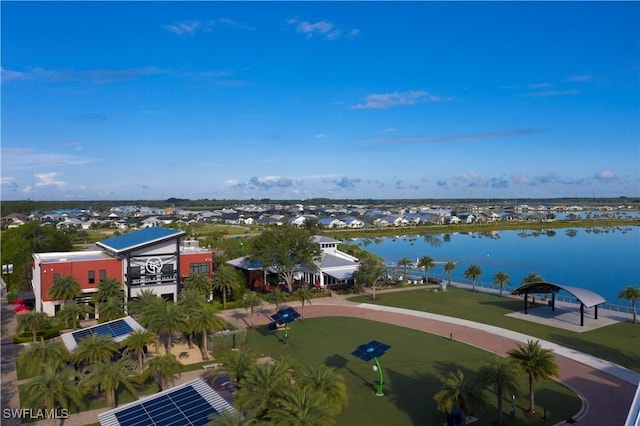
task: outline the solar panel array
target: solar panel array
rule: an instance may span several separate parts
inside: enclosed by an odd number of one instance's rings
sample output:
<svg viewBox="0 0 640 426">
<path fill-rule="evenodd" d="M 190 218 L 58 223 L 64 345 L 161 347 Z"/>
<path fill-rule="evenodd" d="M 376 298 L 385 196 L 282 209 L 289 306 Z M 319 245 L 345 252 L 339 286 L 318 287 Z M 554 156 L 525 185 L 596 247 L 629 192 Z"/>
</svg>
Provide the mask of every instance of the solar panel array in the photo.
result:
<svg viewBox="0 0 640 426">
<path fill-rule="evenodd" d="M 375 358 L 383 355 L 390 346 L 375 340 L 373 340 L 368 343 L 358 346 L 356 350 L 350 354 L 364 361 L 370 361 Z"/>
<path fill-rule="evenodd" d="M 171 425 L 180 426 L 194 425 L 198 426 L 207 424 L 211 415 L 217 413 L 216 409 L 192 386 L 188 386 L 150 400 L 138 404 L 115 413 L 116 418 L 121 426 L 167 426 Z"/>
<path fill-rule="evenodd" d="M 133 331 L 132 327 L 124 320 L 120 319 L 109 323 L 102 324 L 71 333 L 77 344 L 84 338 L 93 334 L 109 336 L 113 338 L 127 335 Z"/>
<path fill-rule="evenodd" d="M 292 322 L 300 317 L 300 315 L 295 309 L 290 307 L 290 308 L 281 309 L 275 314 L 270 317 L 278 324 L 283 324 Z"/>
</svg>

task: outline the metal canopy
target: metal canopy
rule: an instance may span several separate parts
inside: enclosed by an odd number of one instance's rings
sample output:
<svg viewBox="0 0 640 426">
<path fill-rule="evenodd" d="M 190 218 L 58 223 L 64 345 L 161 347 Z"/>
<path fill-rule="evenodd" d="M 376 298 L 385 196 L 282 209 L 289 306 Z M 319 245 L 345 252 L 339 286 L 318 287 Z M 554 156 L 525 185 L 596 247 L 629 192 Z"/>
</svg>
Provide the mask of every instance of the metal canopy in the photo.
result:
<svg viewBox="0 0 640 426">
<path fill-rule="evenodd" d="M 372 360 L 383 355 L 390 347 L 389 345 L 380 342 L 372 339 L 369 343 L 358 346 L 356 350 L 351 353 L 355 357 L 367 362 Z"/>
<path fill-rule="evenodd" d="M 280 310 L 275 314 L 270 317 L 278 324 L 287 324 L 292 322 L 300 317 L 300 314 L 293 308 L 290 307 Z"/>
<path fill-rule="evenodd" d="M 533 282 L 524 284 L 510 293 L 513 295 L 519 295 L 535 293 L 556 293 L 563 290 L 575 296 L 584 306 L 589 308 L 607 302 L 604 298 L 598 294 L 587 289 L 569 286 L 560 285 L 544 282 Z"/>
</svg>

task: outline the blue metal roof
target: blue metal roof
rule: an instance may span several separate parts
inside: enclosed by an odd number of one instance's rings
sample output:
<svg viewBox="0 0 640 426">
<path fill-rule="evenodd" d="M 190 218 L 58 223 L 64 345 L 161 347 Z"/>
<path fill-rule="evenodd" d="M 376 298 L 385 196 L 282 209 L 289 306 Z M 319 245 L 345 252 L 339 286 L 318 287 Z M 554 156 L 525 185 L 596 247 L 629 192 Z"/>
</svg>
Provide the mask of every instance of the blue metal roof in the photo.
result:
<svg viewBox="0 0 640 426">
<path fill-rule="evenodd" d="M 97 243 L 97 245 L 106 249 L 106 250 L 118 253 L 131 250 L 155 242 L 161 241 L 186 235 L 186 232 L 175 229 L 158 227 L 150 227 L 144 229 L 104 240 Z"/>
</svg>

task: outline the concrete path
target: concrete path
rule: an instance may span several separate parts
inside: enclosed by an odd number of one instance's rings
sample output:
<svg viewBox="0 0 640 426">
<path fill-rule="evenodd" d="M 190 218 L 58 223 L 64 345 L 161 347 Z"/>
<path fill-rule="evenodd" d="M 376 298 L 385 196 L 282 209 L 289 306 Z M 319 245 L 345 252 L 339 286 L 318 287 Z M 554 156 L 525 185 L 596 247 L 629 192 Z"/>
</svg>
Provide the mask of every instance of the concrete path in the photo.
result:
<svg viewBox="0 0 640 426">
<path fill-rule="evenodd" d="M 612 425 L 623 425 L 640 379 L 640 374 L 608 362 L 553 343 L 540 340 L 543 346 L 555 351 L 561 372 L 560 381 L 574 390 L 584 401 L 583 409 L 573 417 L 581 425 L 593 426 Z M 345 297 L 333 293 L 332 297 L 313 300 L 313 305 L 305 304 L 304 312 L 306 318 L 333 316 L 353 317 L 392 324 L 454 339 L 504 356 L 506 352 L 529 339 L 541 339 L 483 324 L 455 318 L 404 309 L 349 302 Z M 14 359 L 17 351 L 9 337 L 7 345 L 2 338 L 2 407 L 18 407 L 17 390 Z M 107 410 L 100 409 L 72 415 L 61 424 L 72 426 L 98 423 L 97 414 Z M 274 313 L 274 306 L 264 305 L 253 314 L 256 325 L 271 322 L 269 315 Z M 250 322 L 249 314 L 243 309 L 224 311 L 225 316 L 231 321 Z M 179 384 L 201 376 L 202 371 L 192 371 L 183 374 L 175 383 Z M 7 319 L 13 312 L 3 297 L 2 310 L 3 328 L 7 328 Z M 2 425 L 20 424 L 3 418 Z M 45 426 L 51 423 L 41 421 L 30 424 L 37 426 Z M 289 303 L 294 307 L 300 303 Z"/>
</svg>

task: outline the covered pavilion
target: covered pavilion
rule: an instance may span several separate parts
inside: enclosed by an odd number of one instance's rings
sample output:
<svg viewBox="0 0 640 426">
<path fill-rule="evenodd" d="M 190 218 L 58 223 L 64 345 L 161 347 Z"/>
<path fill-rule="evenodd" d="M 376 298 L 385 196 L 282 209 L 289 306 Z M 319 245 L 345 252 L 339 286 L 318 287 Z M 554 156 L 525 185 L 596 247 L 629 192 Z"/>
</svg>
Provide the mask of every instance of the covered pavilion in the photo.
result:
<svg viewBox="0 0 640 426">
<path fill-rule="evenodd" d="M 588 308 L 595 307 L 594 315 L 594 319 L 598 320 L 598 305 L 605 303 L 606 301 L 602 296 L 592 291 L 582 288 L 555 284 L 544 282 L 533 282 L 526 283 L 511 292 L 512 295 L 524 295 L 524 313 L 528 315 L 528 294 L 551 294 L 551 305 L 552 311 L 555 311 L 555 305 L 556 295 L 559 291 L 563 290 L 574 296 L 580 304 L 580 326 L 584 326 L 584 307 Z"/>
</svg>

